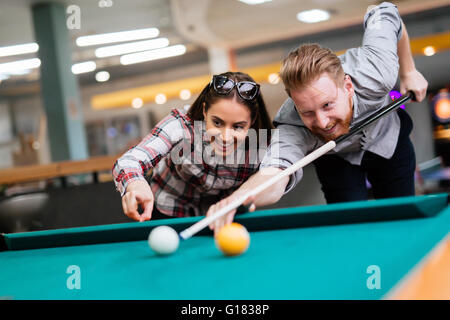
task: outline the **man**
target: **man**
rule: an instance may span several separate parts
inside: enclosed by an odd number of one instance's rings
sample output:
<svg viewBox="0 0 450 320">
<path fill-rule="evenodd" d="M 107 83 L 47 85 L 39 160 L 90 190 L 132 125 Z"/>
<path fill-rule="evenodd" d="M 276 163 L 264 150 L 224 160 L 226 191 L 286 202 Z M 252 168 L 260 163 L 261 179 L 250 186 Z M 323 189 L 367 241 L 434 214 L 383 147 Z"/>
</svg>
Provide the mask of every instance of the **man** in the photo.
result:
<svg viewBox="0 0 450 320">
<path fill-rule="evenodd" d="M 291 165 L 328 141 L 333 140 L 349 131 L 350 125 L 390 102 L 389 93 L 400 75 L 401 92 L 414 91 L 416 101 L 422 101 L 426 94 L 427 82 L 415 68 L 409 44 L 408 34 L 395 5 L 385 2 L 366 13 L 364 20 L 364 35 L 362 47 L 350 49 L 339 58 L 328 49 L 315 44 L 303 45 L 291 52 L 283 62 L 280 75 L 289 96 L 273 121 L 279 132 L 278 138 L 273 139 L 258 172 L 254 175 L 229 197 L 210 207 L 206 215 L 210 215 L 237 197 L 244 194 Z M 372 185 L 374 196 L 380 198 L 414 195 L 414 183 L 415 155 L 409 136 L 412 129 L 412 121 L 402 109 L 385 116 L 314 162 L 317 174 L 328 203 L 367 199 L 366 177 Z M 252 203 L 251 212 L 258 206 L 273 204 L 294 187 L 302 178 L 302 169 L 283 179 L 251 199 L 247 199 L 246 204 Z M 218 230 L 223 224 L 232 222 L 235 210 L 209 227 Z"/>
</svg>

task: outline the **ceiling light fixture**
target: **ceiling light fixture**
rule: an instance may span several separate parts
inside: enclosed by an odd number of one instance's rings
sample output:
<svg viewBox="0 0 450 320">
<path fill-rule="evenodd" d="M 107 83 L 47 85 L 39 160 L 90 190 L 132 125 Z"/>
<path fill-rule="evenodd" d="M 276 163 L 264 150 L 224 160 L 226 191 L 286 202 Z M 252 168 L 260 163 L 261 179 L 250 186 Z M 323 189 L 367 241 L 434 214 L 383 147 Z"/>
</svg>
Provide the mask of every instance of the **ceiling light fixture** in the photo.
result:
<svg viewBox="0 0 450 320">
<path fill-rule="evenodd" d="M 167 100 L 167 98 L 165 94 L 161 93 L 157 94 L 155 98 L 155 102 L 158 104 L 164 104 Z"/>
<path fill-rule="evenodd" d="M 31 70 L 29 69 L 21 69 L 23 70 L 18 70 L 9 72 L 8 74 L 12 76 L 17 76 L 26 75 L 31 73 Z"/>
<path fill-rule="evenodd" d="M 4 63 L 0 64 L 0 73 L 15 73 L 19 72 L 19 73 L 23 70 L 25 70 L 37 68 L 41 65 L 41 62 L 39 58 L 33 58 L 31 59 L 21 60 L 12 62 Z"/>
<path fill-rule="evenodd" d="M 279 83 L 280 79 L 279 75 L 276 73 L 272 73 L 268 75 L 268 79 L 269 83 L 274 84 L 274 85 Z"/>
<path fill-rule="evenodd" d="M 95 78 L 97 82 L 105 82 L 109 80 L 110 78 L 110 76 L 109 72 L 105 71 L 100 71 L 96 73 Z"/>
<path fill-rule="evenodd" d="M 166 38 L 160 38 L 156 39 L 148 40 L 136 42 L 117 45 L 102 47 L 95 50 L 95 55 L 97 58 L 101 58 L 114 56 L 143 51 L 152 50 L 167 47 L 169 44 L 169 40 Z"/>
<path fill-rule="evenodd" d="M 191 91 L 187 89 L 182 89 L 184 90 L 181 90 L 179 95 L 182 100 L 186 100 L 190 99 L 192 94 L 191 95 Z"/>
<path fill-rule="evenodd" d="M 90 72 L 94 71 L 96 68 L 96 63 L 93 61 L 88 61 L 84 62 L 73 64 L 71 69 L 73 74 L 77 75 L 78 74 Z"/>
<path fill-rule="evenodd" d="M 146 51 L 124 55 L 120 57 L 120 64 L 127 65 L 131 64 L 144 62 L 171 57 L 175 56 L 182 55 L 186 52 L 186 47 L 183 45 L 175 45 L 169 47 L 147 51 Z"/>
<path fill-rule="evenodd" d="M 76 40 L 76 44 L 81 47 L 85 46 L 100 45 L 100 44 L 113 43 L 153 38 L 157 37 L 159 34 L 159 30 L 156 28 L 147 28 L 145 29 L 140 29 L 128 31 L 109 33 L 78 37 Z"/>
<path fill-rule="evenodd" d="M 325 21 L 329 19 L 331 14 L 327 11 L 319 9 L 311 9 L 313 10 L 308 10 L 300 12 L 297 15 L 297 19 L 302 22 L 309 23 L 315 23 Z"/>
<path fill-rule="evenodd" d="M 143 98 L 137 97 L 132 100 L 132 107 L 136 109 L 138 109 L 142 107 L 144 103 L 142 99 Z"/>
<path fill-rule="evenodd" d="M 432 56 L 436 53 L 436 49 L 432 46 L 428 46 L 424 48 L 423 51 L 426 56 Z"/>
<path fill-rule="evenodd" d="M 10 46 L 0 47 L 0 57 L 10 56 L 17 55 L 32 53 L 38 52 L 39 46 L 37 43 L 26 43 L 28 44 L 23 44 Z"/>
<path fill-rule="evenodd" d="M 239 0 L 239 1 L 249 5 L 256 5 L 268 2 L 270 2 L 273 0 Z"/>
</svg>

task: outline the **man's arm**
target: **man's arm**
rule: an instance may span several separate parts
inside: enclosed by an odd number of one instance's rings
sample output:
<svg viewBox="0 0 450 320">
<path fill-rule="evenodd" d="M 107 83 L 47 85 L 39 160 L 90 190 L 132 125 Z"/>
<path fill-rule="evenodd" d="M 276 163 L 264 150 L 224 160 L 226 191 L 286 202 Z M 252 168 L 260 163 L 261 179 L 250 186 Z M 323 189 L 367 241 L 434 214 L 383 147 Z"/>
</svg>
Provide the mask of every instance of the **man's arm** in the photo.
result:
<svg viewBox="0 0 450 320">
<path fill-rule="evenodd" d="M 237 198 L 242 197 L 245 193 L 253 190 L 283 170 L 282 168 L 287 168 L 301 159 L 310 151 L 317 147 L 317 138 L 304 127 L 300 125 L 289 124 L 279 119 L 276 130 L 272 135 L 271 142 L 260 165 L 260 170 L 253 175 L 228 197 L 211 206 L 208 210 L 207 216 L 211 215 Z M 248 199 L 243 203 L 246 205 L 253 204 L 248 211 L 254 211 L 256 207 L 269 205 L 278 202 L 283 195 L 294 188 L 294 187 L 301 179 L 304 171 L 300 169 L 289 177 L 285 177 L 256 196 Z M 298 115 L 292 100 L 288 98 L 280 109 L 279 114 L 285 115 L 285 118 L 295 119 Z M 233 210 L 224 217 L 216 220 L 214 224 L 210 225 L 210 228 L 216 230 L 227 223 L 232 223 L 236 210 Z"/>
<path fill-rule="evenodd" d="M 267 167 L 261 169 L 252 176 L 233 193 L 228 197 L 211 206 L 208 210 L 206 216 L 210 216 L 236 199 L 244 195 L 277 174 L 283 170 L 275 167 Z M 279 181 L 253 197 L 247 199 L 243 204 L 246 205 L 250 205 L 249 211 L 254 211 L 256 207 L 268 205 L 278 202 L 285 192 L 287 185 L 289 181 L 289 177 L 285 177 Z M 216 232 L 225 225 L 231 223 L 237 210 L 235 209 L 220 218 L 215 220 L 209 227 Z"/>
<path fill-rule="evenodd" d="M 285 192 L 287 185 L 289 181 L 289 177 L 285 177 L 276 183 L 266 189 L 255 196 L 251 202 L 257 207 L 269 205 L 278 202 Z M 238 197 L 243 195 L 251 191 L 260 185 L 276 175 L 283 170 L 275 167 L 266 167 L 268 168 L 263 168 L 253 175 L 234 192 L 233 195 Z"/>
<path fill-rule="evenodd" d="M 409 38 L 406 27 L 402 21 L 402 36 L 398 43 L 399 70 L 400 84 L 400 90 L 403 95 L 408 91 L 413 91 L 415 95 L 415 99 L 420 102 L 425 98 L 428 85 L 428 83 L 422 75 L 421 73 L 416 70 L 414 61 L 412 55 Z"/>
</svg>

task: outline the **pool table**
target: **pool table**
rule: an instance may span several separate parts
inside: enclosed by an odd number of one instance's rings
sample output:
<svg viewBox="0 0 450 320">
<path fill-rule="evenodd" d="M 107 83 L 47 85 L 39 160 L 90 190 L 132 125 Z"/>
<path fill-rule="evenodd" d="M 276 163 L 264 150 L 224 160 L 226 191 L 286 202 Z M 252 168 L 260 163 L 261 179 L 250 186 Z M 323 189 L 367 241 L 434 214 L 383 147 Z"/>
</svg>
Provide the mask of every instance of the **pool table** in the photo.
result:
<svg viewBox="0 0 450 320">
<path fill-rule="evenodd" d="M 180 232 L 202 218 L 192 217 L 96 226 L 6 234 L 2 235 L 4 249 L 0 254 L 0 297 L 8 299 L 88 299 L 217 300 L 288 300 L 311 299 L 395 299 L 412 279 L 442 247 L 446 247 L 446 258 L 436 264 L 445 270 L 441 273 L 431 272 L 435 277 L 439 275 L 438 284 L 449 280 L 449 250 L 450 210 L 448 206 L 448 193 L 323 205 L 264 210 L 238 215 L 235 220 L 245 226 L 250 233 L 251 241 L 249 249 L 240 256 L 226 257 L 216 247 L 211 231 L 207 227 L 192 238 L 181 242 L 177 252 L 168 256 L 158 256 L 149 249 L 147 238 L 152 228 L 161 225 L 169 225 Z"/>
</svg>

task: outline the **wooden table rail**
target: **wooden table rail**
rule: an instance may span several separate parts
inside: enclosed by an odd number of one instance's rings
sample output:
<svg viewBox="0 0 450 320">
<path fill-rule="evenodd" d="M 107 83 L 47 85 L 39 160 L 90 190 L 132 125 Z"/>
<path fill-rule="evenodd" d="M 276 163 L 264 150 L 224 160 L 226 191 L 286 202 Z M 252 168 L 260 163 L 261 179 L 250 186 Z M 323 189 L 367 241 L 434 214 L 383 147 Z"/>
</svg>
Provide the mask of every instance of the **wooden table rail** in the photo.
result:
<svg viewBox="0 0 450 320">
<path fill-rule="evenodd" d="M 115 161 L 120 155 L 115 155 L 113 156 L 106 156 L 94 157 L 86 160 L 74 161 L 65 161 L 52 163 L 43 165 L 35 165 L 14 167 L 14 168 L 0 170 L 0 184 L 12 184 L 30 182 L 63 177 L 73 175 L 88 173 L 96 173 L 100 171 L 104 171 L 111 170 Z"/>
</svg>

